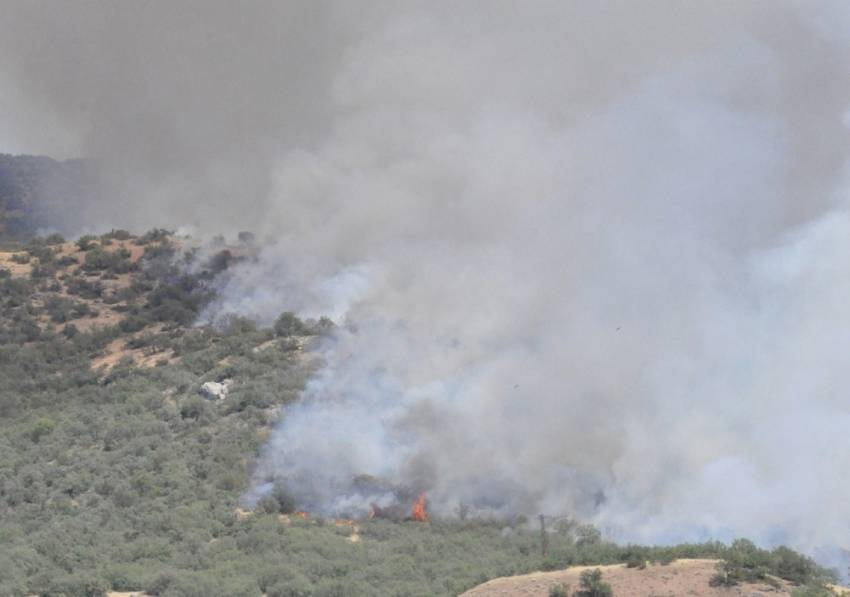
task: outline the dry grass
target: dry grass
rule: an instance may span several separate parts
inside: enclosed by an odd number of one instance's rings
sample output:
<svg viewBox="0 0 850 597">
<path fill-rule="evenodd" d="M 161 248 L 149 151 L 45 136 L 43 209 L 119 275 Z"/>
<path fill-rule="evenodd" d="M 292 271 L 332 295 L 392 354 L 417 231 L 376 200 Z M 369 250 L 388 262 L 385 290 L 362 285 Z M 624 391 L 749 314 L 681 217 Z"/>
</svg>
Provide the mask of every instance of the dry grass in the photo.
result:
<svg viewBox="0 0 850 597">
<path fill-rule="evenodd" d="M 150 348 L 138 348 L 134 349 L 127 346 L 127 338 L 118 338 L 109 343 L 104 350 L 104 354 L 91 359 L 91 369 L 108 372 L 124 358 L 130 358 L 135 366 L 142 368 L 154 368 L 160 361 L 165 361 L 169 364 L 175 363 L 179 358 L 170 350 L 162 352 L 150 352 Z M 145 331 L 159 331 L 152 328 Z"/>
<path fill-rule="evenodd" d="M 23 251 L 0 251 L 0 268 L 4 268 L 9 270 L 13 278 L 18 277 L 29 277 L 32 270 L 32 267 L 31 263 L 22 264 L 14 262 L 12 259 L 15 254 L 23 254 Z"/>
<path fill-rule="evenodd" d="M 784 581 L 778 589 L 762 583 L 745 583 L 732 587 L 713 587 L 708 583 L 715 572 L 716 560 L 702 559 L 682 559 L 667 565 L 651 565 L 642 570 L 635 568 L 628 568 L 623 564 L 617 565 L 572 567 L 561 571 L 539 572 L 519 576 L 494 579 L 462 594 L 467 597 L 548 597 L 551 586 L 559 584 L 569 586 L 573 592 L 580 587 L 580 575 L 584 570 L 599 568 L 603 573 L 603 581 L 611 585 L 616 597 L 655 597 L 666 596 L 719 597 L 744 596 L 752 597 L 765 596 L 790 596 L 792 586 Z"/>
<path fill-rule="evenodd" d="M 81 250 L 73 241 L 54 246 L 57 260 L 67 257 L 73 257 L 78 263 L 57 269 L 54 279 L 60 284 L 60 289 L 54 292 L 42 293 L 33 298 L 33 304 L 38 307 L 43 307 L 49 298 L 53 296 L 72 299 L 78 303 L 84 303 L 96 314 L 75 319 L 67 323 L 74 326 L 81 332 L 89 332 L 97 328 L 107 328 L 116 325 L 125 317 L 99 298 L 89 299 L 69 294 L 66 285 L 60 279 L 60 275 L 70 273 L 84 263 L 86 252 Z M 131 358 L 136 366 L 148 368 L 156 366 L 160 361 L 175 362 L 176 358 L 172 351 L 153 353 L 147 348 L 131 349 L 127 347 L 127 341 L 139 333 L 111 341 L 102 354 L 92 359 L 91 368 L 108 371 L 125 357 Z M 23 251 L 0 251 L 0 268 L 7 268 L 13 278 L 29 278 L 32 271 L 33 263 L 21 264 L 12 261 L 13 255 L 24 253 Z M 136 245 L 132 240 L 113 240 L 110 244 L 101 247 L 107 252 L 128 251 L 130 255 L 129 260 L 135 263 L 144 255 L 145 247 Z M 131 285 L 132 277 L 131 273 L 117 274 L 113 279 L 98 278 L 108 296 Z M 51 325 L 49 314 L 43 313 L 35 319 L 43 330 Z M 142 331 L 157 333 L 162 332 L 162 324 L 157 324 Z M 98 245 L 99 241 L 93 241 L 93 245 Z"/>
</svg>

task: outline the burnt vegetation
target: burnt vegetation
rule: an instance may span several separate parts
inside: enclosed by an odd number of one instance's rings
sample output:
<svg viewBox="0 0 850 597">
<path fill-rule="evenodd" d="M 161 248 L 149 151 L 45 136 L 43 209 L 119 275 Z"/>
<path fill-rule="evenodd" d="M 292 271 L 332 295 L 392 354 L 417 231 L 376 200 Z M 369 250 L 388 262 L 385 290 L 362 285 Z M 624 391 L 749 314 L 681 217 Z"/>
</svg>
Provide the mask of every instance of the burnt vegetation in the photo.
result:
<svg viewBox="0 0 850 597">
<path fill-rule="evenodd" d="M 330 320 L 304 321 L 286 311 L 268 328 L 237 316 L 223 318 L 215 326 L 195 324 L 212 297 L 216 279 L 252 248 L 253 237 L 243 234 L 237 247 L 219 247 L 203 259 L 166 230 L 155 230 L 138 237 L 122 230 L 65 243 L 61 237 L 38 238 L 13 246 L 0 270 L 0 567 L 0 595 L 99 596 L 109 591 L 139 591 L 158 596 L 215 596 L 454 595 L 493 577 L 579 565 L 622 563 L 635 567 L 662 565 L 678 558 L 710 557 L 724 560 L 714 582 L 729 585 L 749 579 L 785 579 L 814 592 L 831 574 L 788 548 L 767 551 L 743 541 L 666 547 L 622 546 L 605 541 L 595 528 L 570 522 L 550 530 L 547 555 L 541 556 L 539 532 L 523 518 L 477 520 L 463 504 L 456 515 L 421 523 L 378 517 L 352 525 L 293 515 L 299 507 L 284 486 L 275 487 L 253 512 L 241 511 L 238 500 L 250 484 L 251 468 L 273 422 L 296 400 L 314 366 L 301 347 L 333 329 Z M 234 380 L 225 400 L 206 400 L 198 394 L 202 383 Z M 577 595 L 607 595 L 603 580 L 588 576 Z"/>
</svg>

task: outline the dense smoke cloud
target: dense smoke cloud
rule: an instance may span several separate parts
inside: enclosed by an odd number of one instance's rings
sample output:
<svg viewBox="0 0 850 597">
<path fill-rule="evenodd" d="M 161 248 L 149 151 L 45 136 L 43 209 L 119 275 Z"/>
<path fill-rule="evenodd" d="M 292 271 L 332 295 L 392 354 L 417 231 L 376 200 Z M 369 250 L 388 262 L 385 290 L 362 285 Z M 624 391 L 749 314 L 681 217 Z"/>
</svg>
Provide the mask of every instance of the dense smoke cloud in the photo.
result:
<svg viewBox="0 0 850 597">
<path fill-rule="evenodd" d="M 56 134 L 62 139 L 74 134 L 83 153 L 98 162 L 102 176 L 102 195 L 57 217 L 57 226 L 70 233 L 111 225 L 142 229 L 172 221 L 202 227 L 257 223 L 266 205 L 272 163 L 293 147 L 311 144 L 325 126 L 330 107 L 327 87 L 346 38 L 323 2 L 136 2 L 81 1 L 68 5 L 50 0 L 27 2 L 4 2 L 0 30 L 0 80 L 14 89 L 15 119 L 55 127 L 56 114 L 62 115 L 66 130 Z M 56 150 L 65 152 L 70 143 L 64 140 Z M 36 130 L 33 137 L 44 137 L 47 132 Z"/>
<path fill-rule="evenodd" d="M 58 15 L 55 5 L 21 4 L 24 35 L 3 35 L 3 65 L 31 94 L 67 107 L 69 126 L 77 126 L 113 184 L 115 204 L 98 208 L 109 225 L 194 224 L 207 231 L 252 227 L 270 242 L 257 261 L 234 271 L 207 317 L 234 311 L 267 321 L 288 307 L 306 315 L 331 314 L 342 326 L 322 349 L 328 364 L 284 417 L 264 451 L 256 482 L 283 476 L 309 507 L 328 512 L 352 511 L 389 497 L 350 486 L 352 477 L 366 473 L 414 491 L 427 490 L 433 508 L 448 512 L 463 500 L 479 512 L 574 513 L 618 530 L 622 539 L 671 540 L 745 535 L 807 549 L 849 547 L 850 405 L 843 394 L 850 381 L 843 353 L 850 340 L 850 219 L 845 172 L 850 100 L 850 22 L 842 2 L 489 3 L 353 4 L 202 4 L 86 5 L 71 15 Z"/>
</svg>

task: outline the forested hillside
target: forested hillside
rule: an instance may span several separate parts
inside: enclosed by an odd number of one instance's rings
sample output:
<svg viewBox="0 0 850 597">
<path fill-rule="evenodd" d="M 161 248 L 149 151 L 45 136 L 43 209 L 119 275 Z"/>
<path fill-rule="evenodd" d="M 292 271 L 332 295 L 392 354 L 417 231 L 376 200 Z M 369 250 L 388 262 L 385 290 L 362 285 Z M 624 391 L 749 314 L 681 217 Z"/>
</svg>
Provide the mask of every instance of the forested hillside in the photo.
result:
<svg viewBox="0 0 850 597">
<path fill-rule="evenodd" d="M 723 583 L 773 574 L 801 583 L 828 578 L 814 563 L 786 549 L 767 553 L 746 542 L 727 548 L 719 544 L 655 548 L 624 547 L 605 542 L 595 528 L 566 520 L 550 531 L 548 553 L 542 556 L 539 532 L 522 516 L 471 521 L 462 513 L 425 522 L 381 520 L 327 520 L 301 513 L 283 492 L 270 495 L 254 512 L 240 507 L 239 496 L 249 488 L 253 463 L 272 424 L 285 413 L 320 360 L 312 348 L 334 329 L 328 320 L 302 322 L 287 312 L 269 329 L 236 316 L 214 326 L 194 323 L 215 291 L 218 276 L 253 253 L 245 244 L 206 250 L 160 229 L 138 237 L 121 230 L 68 242 L 60 237 L 38 238 L 0 255 L 0 595 L 99 596 L 111 591 L 135 590 L 161 596 L 454 595 L 492 577 L 576 564 L 669 562 L 677 557 L 726 557 L 737 564 L 723 572 Z"/>
</svg>

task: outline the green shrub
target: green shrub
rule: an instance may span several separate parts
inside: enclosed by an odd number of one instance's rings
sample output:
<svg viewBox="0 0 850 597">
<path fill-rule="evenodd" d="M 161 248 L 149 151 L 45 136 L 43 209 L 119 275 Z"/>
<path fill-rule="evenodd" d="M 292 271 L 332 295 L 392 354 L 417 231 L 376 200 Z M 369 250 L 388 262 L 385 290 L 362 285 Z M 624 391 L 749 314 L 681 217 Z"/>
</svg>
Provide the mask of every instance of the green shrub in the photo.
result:
<svg viewBox="0 0 850 597">
<path fill-rule="evenodd" d="M 110 251 L 100 248 L 94 248 L 86 253 L 82 269 L 87 272 L 104 271 L 115 275 L 126 273 L 135 269 L 136 265 L 129 260 L 130 253 L 124 249 L 117 251 Z"/>
<path fill-rule="evenodd" d="M 240 335 L 256 333 L 258 330 L 257 324 L 253 320 L 239 316 L 231 315 L 223 318 L 219 325 L 224 335 L 229 336 L 240 336 Z"/>
<path fill-rule="evenodd" d="M 600 531 L 592 525 L 587 524 L 583 525 L 580 525 L 575 529 L 576 543 L 579 547 L 596 545 L 601 543 L 602 539 Z"/>
<path fill-rule="evenodd" d="M 274 323 L 274 328 L 275 334 L 279 337 L 287 337 L 295 335 L 301 335 L 305 333 L 306 329 L 302 321 L 293 313 L 288 311 L 281 314 Z"/>
<path fill-rule="evenodd" d="M 717 566 L 717 571 L 710 581 L 713 586 L 733 586 L 743 582 L 770 581 L 773 576 L 798 584 L 833 582 L 836 576 L 830 571 L 819 566 L 812 560 L 785 547 L 779 547 L 771 552 L 759 548 L 749 540 L 737 539 L 721 554 L 722 560 Z"/>
<path fill-rule="evenodd" d="M 308 333 L 312 335 L 328 335 L 335 329 L 336 325 L 330 318 L 322 316 L 316 321 L 311 320 L 307 322 Z"/>
<path fill-rule="evenodd" d="M 104 577 L 113 591 L 140 591 L 144 585 L 147 576 L 142 568 L 137 565 L 122 563 L 117 563 L 108 566 L 104 572 Z"/>
<path fill-rule="evenodd" d="M 145 246 L 143 257 L 146 261 L 152 261 L 158 259 L 171 259 L 175 252 L 174 246 L 166 240 L 164 240 L 154 244 L 149 244 Z"/>
<path fill-rule="evenodd" d="M 86 299 L 93 299 L 100 298 L 103 293 L 103 285 L 98 281 L 91 282 L 79 276 L 75 276 L 66 280 L 66 289 L 69 294 L 76 295 Z"/>
<path fill-rule="evenodd" d="M 90 235 L 86 235 L 79 238 L 76 242 L 77 247 L 82 251 L 88 251 L 97 246 L 97 237 Z"/>
<path fill-rule="evenodd" d="M 133 237 L 131 233 L 125 230 L 121 229 L 114 229 L 109 232 L 102 235 L 101 239 L 128 240 Z"/>
<path fill-rule="evenodd" d="M 205 413 L 208 408 L 208 404 L 201 398 L 197 396 L 191 396 L 182 402 L 180 412 L 181 416 L 185 419 L 198 419 Z"/>
<path fill-rule="evenodd" d="M 784 546 L 781 546 L 774 549 L 770 555 L 770 568 L 772 573 L 781 578 L 797 584 L 804 584 L 815 581 L 819 581 L 830 580 L 821 577 L 816 563 L 812 560 Z"/>
<path fill-rule="evenodd" d="M 48 246 L 42 242 L 32 242 L 26 246 L 27 253 L 33 258 L 38 259 L 43 264 L 51 263 L 55 261 L 55 255 L 53 247 Z"/>
<path fill-rule="evenodd" d="M 122 332 L 128 334 L 137 332 L 145 328 L 150 323 L 149 320 L 142 316 L 138 315 L 130 315 L 119 322 L 119 327 Z"/>
<path fill-rule="evenodd" d="M 173 322 L 186 326 L 192 324 L 197 317 L 200 310 L 211 298 L 211 293 L 202 286 L 198 278 L 190 275 L 182 275 L 172 282 L 158 284 L 148 294 L 146 308 L 155 320 Z"/>
<path fill-rule="evenodd" d="M 55 262 L 44 262 L 38 261 L 33 264 L 30 274 L 31 278 L 36 279 L 52 278 L 58 270 L 58 267 Z"/>
<path fill-rule="evenodd" d="M 646 568 L 649 557 L 647 549 L 636 546 L 627 546 L 623 556 L 625 556 L 623 560 L 628 568 L 633 568 L 642 569 Z"/>
<path fill-rule="evenodd" d="M 50 296 L 45 303 L 45 309 L 50 317 L 51 321 L 55 323 L 64 323 L 70 320 L 84 317 L 92 313 L 90 308 L 87 303 L 78 302 L 61 296 Z"/>
<path fill-rule="evenodd" d="M 43 597 L 105 597 L 110 588 L 109 583 L 103 579 L 95 576 L 91 576 L 83 574 L 73 574 L 51 579 L 46 587 L 40 592 Z"/>
<path fill-rule="evenodd" d="M 145 245 L 156 242 L 167 240 L 173 233 L 165 229 L 155 228 L 150 230 L 134 241 L 138 245 Z"/>
<path fill-rule="evenodd" d="M 276 481 L 271 492 L 271 493 L 263 498 L 260 505 L 261 510 L 268 513 L 290 514 L 296 511 L 296 504 L 295 499 L 282 483 Z"/>
<path fill-rule="evenodd" d="M 602 581 L 602 570 L 596 569 L 583 571 L 580 576 L 580 585 L 581 589 L 574 594 L 578 597 L 613 597 L 613 591 L 610 585 Z"/>
<path fill-rule="evenodd" d="M 224 271 L 228 269 L 234 259 L 232 254 L 229 250 L 225 249 L 215 254 L 208 262 L 207 266 L 213 274 L 216 274 Z"/>
<path fill-rule="evenodd" d="M 31 425 L 27 435 L 34 443 L 39 443 L 43 437 L 48 435 L 53 432 L 56 426 L 55 421 L 47 418 L 39 418 Z"/>
<path fill-rule="evenodd" d="M 791 597 L 836 597 L 837 593 L 823 585 L 817 584 L 813 585 L 807 585 L 795 588 L 791 591 Z"/>
<path fill-rule="evenodd" d="M 151 582 L 145 585 L 144 589 L 146 593 L 156 596 L 164 595 L 169 588 L 177 582 L 177 578 L 174 572 L 168 571 L 170 572 L 162 572 L 156 575 Z"/>
</svg>

